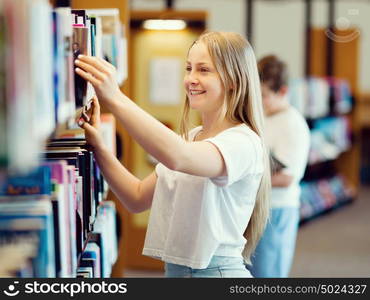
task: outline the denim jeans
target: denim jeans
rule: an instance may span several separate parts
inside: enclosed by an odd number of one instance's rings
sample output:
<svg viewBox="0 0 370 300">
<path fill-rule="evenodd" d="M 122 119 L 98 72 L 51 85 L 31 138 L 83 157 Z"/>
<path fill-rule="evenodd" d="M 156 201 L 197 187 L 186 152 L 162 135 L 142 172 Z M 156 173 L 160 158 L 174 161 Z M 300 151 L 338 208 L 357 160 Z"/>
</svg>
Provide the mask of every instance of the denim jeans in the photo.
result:
<svg viewBox="0 0 370 300">
<path fill-rule="evenodd" d="M 249 268 L 254 277 L 274 277 L 283 278 L 288 277 L 294 255 L 296 239 L 298 229 L 299 217 L 299 208 L 273 208 L 269 223 L 267 225 L 264 233 L 258 244 L 254 254 L 251 259 L 253 264 Z"/>
<path fill-rule="evenodd" d="M 194 269 L 181 265 L 169 263 L 165 263 L 165 277 L 190 278 L 234 278 L 238 277 L 241 278 L 252 277 L 250 273 L 246 268 L 244 264 L 243 258 L 236 257 L 218 256 L 213 256 L 210 263 L 207 268 L 203 269 Z"/>
</svg>

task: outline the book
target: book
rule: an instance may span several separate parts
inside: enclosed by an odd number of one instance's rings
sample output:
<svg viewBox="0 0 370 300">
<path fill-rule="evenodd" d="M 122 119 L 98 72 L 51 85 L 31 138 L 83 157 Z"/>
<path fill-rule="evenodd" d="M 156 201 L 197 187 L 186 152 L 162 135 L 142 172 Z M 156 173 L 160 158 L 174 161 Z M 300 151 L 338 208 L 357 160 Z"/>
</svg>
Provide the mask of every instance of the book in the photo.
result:
<svg viewBox="0 0 370 300">
<path fill-rule="evenodd" d="M 53 191 L 52 196 L 53 206 L 56 211 L 54 218 L 56 233 L 59 236 L 57 244 L 60 246 L 56 248 L 56 255 L 59 256 L 59 261 L 57 258 L 57 273 L 58 277 L 72 277 L 73 274 L 76 267 L 76 261 L 72 258 L 77 257 L 77 250 L 76 239 L 73 239 L 76 233 L 76 210 L 73 195 L 69 192 L 70 186 L 75 183 L 68 180 L 67 161 L 59 161 L 45 162 L 42 164 L 51 167 L 51 179 L 53 183 Z"/>
<path fill-rule="evenodd" d="M 58 93 L 59 101 L 57 109 L 57 119 L 58 123 L 66 122 L 68 118 L 72 117 L 76 109 L 75 101 L 74 80 L 74 62 L 72 48 L 72 35 L 73 33 L 71 9 L 66 7 L 57 7 L 54 11 L 56 22 L 56 32 L 55 37 L 57 50 L 59 55 L 56 67 L 57 68 L 58 84 Z"/>
<path fill-rule="evenodd" d="M 118 247 L 116 225 L 116 211 L 114 202 L 110 201 L 104 201 L 99 205 L 96 218 L 94 225 L 93 232 L 100 235 L 100 242 L 101 256 L 101 268 L 102 278 L 110 277 L 113 265 L 118 257 Z"/>
<path fill-rule="evenodd" d="M 89 29 L 86 27 L 78 25 L 73 25 L 73 39 L 72 43 L 73 47 L 73 59 L 76 60 L 80 54 L 89 55 L 88 50 L 88 41 Z M 75 97 L 76 104 L 76 108 L 82 107 L 87 101 L 87 81 L 80 76 L 76 73 L 74 73 Z"/>
<path fill-rule="evenodd" d="M 31 195 L 51 195 L 51 171 L 49 167 L 45 166 L 40 166 L 28 174 L 24 175 L 14 176 L 7 176 L 4 182 L 0 182 L 0 196 L 8 196 Z"/>
<path fill-rule="evenodd" d="M 101 257 L 100 248 L 97 243 L 93 242 L 88 242 L 81 257 L 80 267 L 91 267 L 93 272 L 93 277 L 96 278 L 100 278 L 101 276 Z"/>
<path fill-rule="evenodd" d="M 51 200 L 41 200 L 39 201 L 5 202 L 0 203 L 0 244 L 4 245 L 19 241 L 26 241 L 37 246 L 37 254 L 32 260 L 33 277 L 55 277 L 55 259 L 53 219 Z"/>
<path fill-rule="evenodd" d="M 32 277 L 33 272 L 32 269 L 32 264 L 29 262 L 37 255 L 37 245 L 26 238 L 22 237 L 22 238 L 13 239 L 12 242 L 7 242 L 3 244 L 3 240 L 0 236 L 0 278 L 9 277 Z"/>
<path fill-rule="evenodd" d="M 271 173 L 274 174 L 279 172 L 283 169 L 286 168 L 286 165 L 279 160 L 271 151 L 270 153 L 270 157 Z"/>
</svg>

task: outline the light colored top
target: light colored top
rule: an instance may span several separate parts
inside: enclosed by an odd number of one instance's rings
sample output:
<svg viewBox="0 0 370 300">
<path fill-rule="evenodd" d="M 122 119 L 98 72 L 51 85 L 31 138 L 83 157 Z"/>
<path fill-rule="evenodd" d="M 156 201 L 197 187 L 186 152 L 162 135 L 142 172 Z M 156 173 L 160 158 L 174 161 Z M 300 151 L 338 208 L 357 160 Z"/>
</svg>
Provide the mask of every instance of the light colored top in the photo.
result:
<svg viewBox="0 0 370 300">
<path fill-rule="evenodd" d="M 199 269 L 207 267 L 213 255 L 237 257 L 241 257 L 246 241 L 243 235 L 251 216 L 263 171 L 263 155 L 260 138 L 245 123 L 223 131 L 214 137 L 203 140 L 216 145 L 223 157 L 227 170 L 227 176 L 212 178 L 202 177 L 171 170 L 160 163 L 156 166 L 157 179 L 143 252 L 143 254 L 157 258 L 169 263 L 177 264 Z M 202 129 L 198 127 L 190 131 L 189 136 L 191 140 Z"/>
<path fill-rule="evenodd" d="M 265 123 L 265 127 L 266 144 L 276 157 L 279 160 L 287 166 L 282 172 L 293 176 L 293 181 L 291 185 L 287 187 L 274 187 L 271 192 L 271 204 L 272 208 L 291 207 L 299 207 L 300 189 L 299 183 L 303 176 L 307 164 L 310 141 L 310 134 L 309 129 L 305 120 L 299 112 L 294 107 L 289 108 L 266 118 Z"/>
</svg>

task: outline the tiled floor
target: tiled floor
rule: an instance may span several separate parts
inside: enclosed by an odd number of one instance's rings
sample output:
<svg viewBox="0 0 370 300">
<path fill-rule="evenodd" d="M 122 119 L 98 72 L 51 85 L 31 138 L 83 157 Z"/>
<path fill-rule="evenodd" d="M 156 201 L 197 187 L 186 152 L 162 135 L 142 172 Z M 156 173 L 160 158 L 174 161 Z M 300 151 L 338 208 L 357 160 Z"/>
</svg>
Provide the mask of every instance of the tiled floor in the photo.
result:
<svg viewBox="0 0 370 300">
<path fill-rule="evenodd" d="M 296 252 L 291 272 L 291 277 L 370 277 L 370 186 L 361 188 L 358 199 L 353 203 L 311 221 L 300 227 L 297 240 Z M 125 270 L 125 277 L 163 277 L 163 272 L 158 271 L 136 270 Z"/>
<path fill-rule="evenodd" d="M 361 188 L 359 196 L 352 204 L 343 207 L 302 226 L 299 231 L 296 249 L 296 253 L 291 272 L 291 277 L 370 277 L 370 186 Z"/>
</svg>

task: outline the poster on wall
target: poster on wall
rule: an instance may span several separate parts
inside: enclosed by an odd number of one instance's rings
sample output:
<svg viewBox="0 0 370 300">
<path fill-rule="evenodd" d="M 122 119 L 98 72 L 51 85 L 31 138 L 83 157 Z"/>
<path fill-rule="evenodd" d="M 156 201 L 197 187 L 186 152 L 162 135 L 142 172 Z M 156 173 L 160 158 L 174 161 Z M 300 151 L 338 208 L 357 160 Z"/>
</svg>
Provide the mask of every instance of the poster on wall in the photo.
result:
<svg viewBox="0 0 370 300">
<path fill-rule="evenodd" d="M 149 69 L 149 80 L 150 88 L 149 101 L 154 104 L 163 105 L 179 105 L 181 102 L 181 88 L 182 84 L 181 80 L 182 70 L 181 68 L 182 62 L 180 58 L 174 57 L 158 57 L 150 60 Z"/>
</svg>

